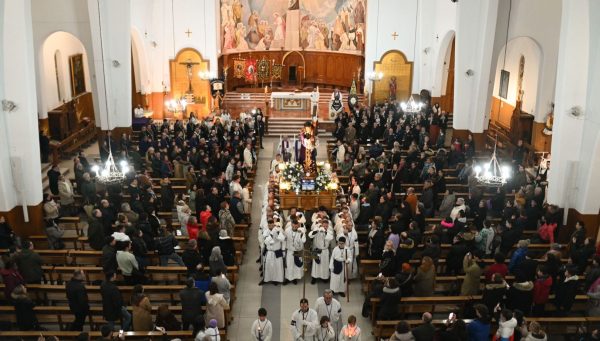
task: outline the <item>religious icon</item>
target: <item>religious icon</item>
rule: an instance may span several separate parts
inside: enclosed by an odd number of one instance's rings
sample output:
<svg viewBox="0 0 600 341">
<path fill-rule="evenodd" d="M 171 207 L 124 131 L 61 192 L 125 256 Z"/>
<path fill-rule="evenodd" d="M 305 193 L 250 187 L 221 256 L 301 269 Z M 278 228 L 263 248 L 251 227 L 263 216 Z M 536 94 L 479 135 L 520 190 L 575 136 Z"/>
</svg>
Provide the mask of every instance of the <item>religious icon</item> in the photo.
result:
<svg viewBox="0 0 600 341">
<path fill-rule="evenodd" d="M 234 60 L 234 78 L 244 78 L 245 64 L 245 60 L 241 59 L 239 60 Z"/>
<path fill-rule="evenodd" d="M 83 59 L 83 54 L 76 54 L 70 57 L 71 84 L 72 96 L 75 97 L 85 92 L 86 92 L 85 79 Z"/>
<path fill-rule="evenodd" d="M 395 101 L 397 97 L 397 85 L 396 78 L 397 77 L 393 76 L 390 78 L 389 85 L 389 100 L 391 101 Z"/>
</svg>

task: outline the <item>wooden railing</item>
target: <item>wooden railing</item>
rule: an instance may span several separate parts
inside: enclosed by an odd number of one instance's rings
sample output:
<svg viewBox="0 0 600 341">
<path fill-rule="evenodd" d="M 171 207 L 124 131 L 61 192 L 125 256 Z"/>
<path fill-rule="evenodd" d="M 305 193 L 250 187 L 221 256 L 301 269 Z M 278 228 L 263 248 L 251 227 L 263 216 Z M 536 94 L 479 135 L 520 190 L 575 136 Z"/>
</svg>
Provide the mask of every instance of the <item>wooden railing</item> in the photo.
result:
<svg viewBox="0 0 600 341">
<path fill-rule="evenodd" d="M 90 142 L 96 138 L 96 128 L 93 121 L 87 125 L 65 139 L 58 143 L 51 144 L 53 162 L 56 163 L 60 162 L 61 158 L 70 154 L 74 153 L 80 149 L 84 145 Z"/>
</svg>

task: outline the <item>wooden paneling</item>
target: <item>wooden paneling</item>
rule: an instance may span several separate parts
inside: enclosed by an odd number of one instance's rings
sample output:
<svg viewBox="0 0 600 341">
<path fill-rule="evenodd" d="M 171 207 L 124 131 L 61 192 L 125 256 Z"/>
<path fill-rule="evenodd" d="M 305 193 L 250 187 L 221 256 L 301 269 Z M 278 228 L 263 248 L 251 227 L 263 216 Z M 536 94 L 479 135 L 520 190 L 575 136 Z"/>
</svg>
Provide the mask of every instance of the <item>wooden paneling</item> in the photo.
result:
<svg viewBox="0 0 600 341">
<path fill-rule="evenodd" d="M 491 114 L 490 119 L 498 125 L 510 131 L 511 118 L 515 107 L 505 102 L 494 96 L 492 98 L 491 110 Z"/>
<path fill-rule="evenodd" d="M 190 48 L 186 48 L 179 51 L 175 58 L 169 61 L 171 90 L 168 96 L 169 100 L 174 98 L 179 99 L 189 91 L 190 83 L 188 76 L 188 70 L 185 63 L 189 61 L 196 64 L 192 65 L 191 82 L 192 91 L 194 96 L 195 104 L 190 106 L 185 114 L 185 118 L 189 117 L 190 110 L 201 115 L 205 115 L 209 113 L 210 109 L 210 85 L 208 80 L 202 80 L 198 75 L 199 72 L 209 70 L 209 61 L 203 59 L 202 55 L 197 50 Z M 173 114 L 169 112 L 163 112 L 163 116 L 169 118 L 173 118 Z M 178 118 L 180 118 L 181 113 L 178 113 Z"/>
<path fill-rule="evenodd" d="M 545 127 L 545 123 L 541 122 L 533 122 L 532 135 L 532 144 L 536 151 L 551 152 L 552 136 L 550 135 L 544 135 L 543 131 Z"/>
<path fill-rule="evenodd" d="M 584 224 L 586 232 L 586 236 L 594 239 L 592 240 L 597 240 L 599 226 L 600 224 L 600 214 L 582 214 L 575 209 L 571 208 L 568 210 L 567 223 L 566 227 L 559 231 L 559 238 L 558 242 L 565 244 L 569 242 L 569 238 L 575 228 L 576 221 L 582 221 Z"/>
<path fill-rule="evenodd" d="M 287 82 L 288 73 L 288 69 L 290 65 L 303 66 L 301 57 L 304 57 L 305 65 L 305 77 L 303 81 L 304 86 L 309 88 L 313 86 L 328 87 L 335 87 L 348 90 L 351 86 L 353 77 L 357 76 L 358 69 L 364 64 L 364 57 L 356 55 L 329 52 L 297 51 L 300 53 L 290 53 L 286 58 L 283 69 L 281 81 L 274 80 L 274 85 L 293 86 Z M 240 88 L 252 86 L 243 79 L 238 79 L 233 77 L 233 68 L 234 60 L 239 58 L 244 59 L 254 59 L 259 60 L 263 58 L 272 61 L 274 60 L 276 64 L 281 64 L 283 57 L 290 51 L 277 51 L 249 52 L 237 54 L 224 55 L 219 58 L 219 70 L 222 71 L 224 66 L 229 66 L 227 81 L 227 89 L 230 91 Z M 263 83 L 259 82 L 259 86 L 270 85 L 269 81 Z"/>
<path fill-rule="evenodd" d="M 44 228 L 45 224 L 43 218 L 43 205 L 41 203 L 35 206 L 28 206 L 28 211 L 29 221 L 25 223 L 23 215 L 23 210 L 21 206 L 17 206 L 7 212 L 0 212 L 0 216 L 4 216 L 11 227 L 16 234 L 23 238 L 34 235 L 44 234 Z"/>
</svg>

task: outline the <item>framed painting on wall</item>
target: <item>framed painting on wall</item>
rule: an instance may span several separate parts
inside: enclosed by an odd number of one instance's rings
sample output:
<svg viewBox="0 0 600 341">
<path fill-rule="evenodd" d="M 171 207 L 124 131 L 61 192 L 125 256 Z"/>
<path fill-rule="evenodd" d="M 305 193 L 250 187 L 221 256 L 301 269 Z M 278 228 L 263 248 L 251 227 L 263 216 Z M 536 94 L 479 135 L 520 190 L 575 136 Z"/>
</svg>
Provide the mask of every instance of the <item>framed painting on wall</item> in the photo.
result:
<svg viewBox="0 0 600 341">
<path fill-rule="evenodd" d="M 509 81 L 510 76 L 510 72 L 506 70 L 501 70 L 500 78 L 499 93 L 499 97 L 506 99 L 507 97 Z"/>
<path fill-rule="evenodd" d="M 85 79 L 83 60 L 83 54 L 76 54 L 69 57 L 69 62 L 70 60 L 71 83 L 72 97 L 75 97 L 81 94 L 86 92 Z"/>
</svg>

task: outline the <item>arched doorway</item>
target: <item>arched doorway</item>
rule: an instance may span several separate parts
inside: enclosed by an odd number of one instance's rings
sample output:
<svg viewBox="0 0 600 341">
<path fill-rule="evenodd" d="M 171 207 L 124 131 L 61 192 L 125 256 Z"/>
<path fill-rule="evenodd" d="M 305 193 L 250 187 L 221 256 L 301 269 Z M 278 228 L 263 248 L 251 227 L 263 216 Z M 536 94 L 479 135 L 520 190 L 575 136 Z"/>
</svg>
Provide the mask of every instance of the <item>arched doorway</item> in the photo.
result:
<svg viewBox="0 0 600 341">
<path fill-rule="evenodd" d="M 448 112 L 454 112 L 454 91 L 455 61 L 455 31 L 448 31 L 444 37 L 440 46 L 436 70 L 437 70 L 435 77 L 435 86 L 432 95 L 432 103 L 439 103 L 442 110 Z"/>
<path fill-rule="evenodd" d="M 296 85 L 301 87 L 305 78 L 305 58 L 300 52 L 296 51 L 290 51 L 285 54 L 282 59 L 282 64 L 286 66 L 282 72 L 282 80 L 285 85 Z"/>
<path fill-rule="evenodd" d="M 132 99 L 133 108 L 141 105 L 146 108 L 147 104 L 145 96 L 149 91 L 149 80 L 146 55 L 142 38 L 138 30 L 132 27 L 131 32 L 131 55 Z"/>
</svg>

